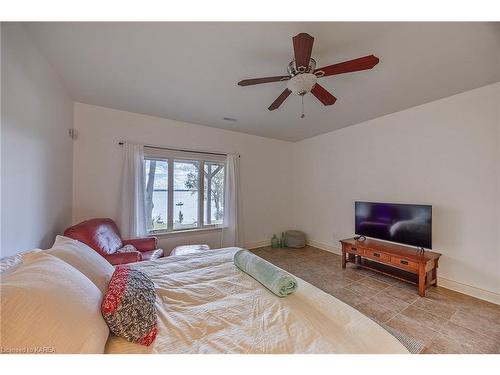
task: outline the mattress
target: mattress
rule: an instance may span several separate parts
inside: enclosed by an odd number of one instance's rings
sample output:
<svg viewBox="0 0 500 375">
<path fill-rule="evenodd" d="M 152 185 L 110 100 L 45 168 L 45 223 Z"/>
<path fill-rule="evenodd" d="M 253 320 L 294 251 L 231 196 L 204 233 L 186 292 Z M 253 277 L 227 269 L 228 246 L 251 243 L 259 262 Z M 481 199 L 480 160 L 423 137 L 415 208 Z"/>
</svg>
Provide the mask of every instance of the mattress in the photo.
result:
<svg viewBox="0 0 500 375">
<path fill-rule="evenodd" d="M 132 266 L 149 275 L 156 285 L 159 334 L 154 343 L 149 347 L 131 343 L 122 338 L 110 335 L 106 345 L 105 353 L 309 353 L 408 353 L 404 346 L 394 337 L 377 324 L 350 306 L 299 278 L 297 291 L 285 298 L 279 298 L 233 264 L 233 254 L 240 249 L 234 247 L 207 251 L 202 253 L 167 257 L 156 260 L 136 263 Z"/>
</svg>

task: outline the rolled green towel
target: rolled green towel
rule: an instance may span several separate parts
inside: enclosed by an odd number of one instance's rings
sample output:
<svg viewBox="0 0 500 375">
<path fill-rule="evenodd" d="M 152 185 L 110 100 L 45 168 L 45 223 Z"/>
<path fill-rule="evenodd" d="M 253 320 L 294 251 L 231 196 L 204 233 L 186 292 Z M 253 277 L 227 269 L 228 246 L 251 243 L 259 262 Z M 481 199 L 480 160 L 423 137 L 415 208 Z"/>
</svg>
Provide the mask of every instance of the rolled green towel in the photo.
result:
<svg viewBox="0 0 500 375">
<path fill-rule="evenodd" d="M 297 281 L 293 276 L 285 272 L 269 262 L 261 258 L 246 250 L 239 250 L 234 256 L 234 264 L 240 269 L 258 281 L 273 293 L 280 297 L 285 297 L 294 292 L 297 288 Z"/>
</svg>

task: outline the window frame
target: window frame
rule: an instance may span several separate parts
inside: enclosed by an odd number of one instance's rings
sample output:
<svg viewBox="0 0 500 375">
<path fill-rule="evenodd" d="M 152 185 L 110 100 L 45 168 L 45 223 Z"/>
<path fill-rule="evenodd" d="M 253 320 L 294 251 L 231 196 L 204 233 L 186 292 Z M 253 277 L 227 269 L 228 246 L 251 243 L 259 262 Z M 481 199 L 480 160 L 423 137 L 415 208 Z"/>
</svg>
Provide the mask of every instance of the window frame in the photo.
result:
<svg viewBox="0 0 500 375">
<path fill-rule="evenodd" d="M 168 165 L 167 176 L 167 229 L 148 230 L 148 234 L 153 235 L 169 234 L 196 231 L 203 231 L 213 229 L 224 228 L 224 221 L 219 224 L 205 224 L 204 212 L 205 190 L 205 162 L 222 164 L 224 168 L 224 182 L 223 191 L 225 197 L 226 191 L 226 155 L 184 151 L 178 151 L 148 147 L 144 147 L 144 161 L 149 160 L 153 160 L 166 161 Z M 174 228 L 174 165 L 175 161 L 184 162 L 198 162 L 198 203 L 197 207 L 198 221 L 197 226 L 192 228 Z M 144 182 L 146 185 L 146 177 Z M 206 200 L 210 200 L 209 196 Z"/>
</svg>

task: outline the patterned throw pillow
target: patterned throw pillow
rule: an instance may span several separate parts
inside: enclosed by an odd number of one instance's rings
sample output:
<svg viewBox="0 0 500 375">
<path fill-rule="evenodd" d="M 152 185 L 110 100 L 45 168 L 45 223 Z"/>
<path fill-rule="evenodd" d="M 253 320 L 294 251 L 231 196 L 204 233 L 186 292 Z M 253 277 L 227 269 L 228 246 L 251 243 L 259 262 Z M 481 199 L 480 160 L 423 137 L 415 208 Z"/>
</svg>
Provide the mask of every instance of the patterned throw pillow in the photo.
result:
<svg viewBox="0 0 500 375">
<path fill-rule="evenodd" d="M 153 282 L 147 275 L 140 271 L 132 268 L 127 265 L 117 267 L 113 274 L 101 306 L 101 312 L 112 333 L 118 336 L 126 338 L 129 341 L 143 345 L 148 346 L 155 340 L 157 333 L 157 314 L 155 305 L 156 295 Z"/>
<path fill-rule="evenodd" d="M 129 244 L 128 244 L 117 250 L 116 249 L 116 253 L 121 253 L 136 252 L 137 250 L 133 245 Z"/>
</svg>

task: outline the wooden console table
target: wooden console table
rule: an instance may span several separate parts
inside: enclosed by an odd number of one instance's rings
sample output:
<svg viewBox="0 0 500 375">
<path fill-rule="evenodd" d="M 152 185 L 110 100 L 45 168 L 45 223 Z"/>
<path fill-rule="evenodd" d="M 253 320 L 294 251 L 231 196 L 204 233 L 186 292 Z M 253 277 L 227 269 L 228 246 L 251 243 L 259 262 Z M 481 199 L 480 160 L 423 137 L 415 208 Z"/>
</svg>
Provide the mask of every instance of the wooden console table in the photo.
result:
<svg viewBox="0 0 500 375">
<path fill-rule="evenodd" d="M 417 284 L 419 295 L 423 297 L 428 286 L 437 286 L 437 275 L 438 261 L 441 254 L 430 251 L 424 251 L 406 246 L 369 239 L 362 241 L 358 241 L 352 238 L 339 241 L 342 245 L 342 268 L 346 268 L 346 263 L 349 262 L 368 269 L 411 283 Z"/>
</svg>

